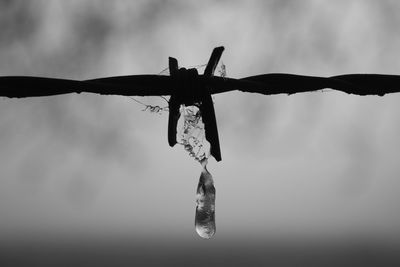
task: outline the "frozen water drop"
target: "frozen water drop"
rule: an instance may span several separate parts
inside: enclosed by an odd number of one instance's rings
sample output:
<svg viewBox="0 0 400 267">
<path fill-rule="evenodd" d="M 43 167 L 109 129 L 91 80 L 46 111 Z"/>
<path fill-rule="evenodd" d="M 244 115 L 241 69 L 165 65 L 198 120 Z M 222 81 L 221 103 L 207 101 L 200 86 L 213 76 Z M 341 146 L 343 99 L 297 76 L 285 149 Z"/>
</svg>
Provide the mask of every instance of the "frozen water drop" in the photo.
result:
<svg viewBox="0 0 400 267">
<path fill-rule="evenodd" d="M 197 189 L 196 201 L 197 207 L 196 205 L 195 225 L 196 231 L 200 237 L 207 239 L 211 238 L 215 233 L 216 229 L 215 220 L 215 202 L 216 192 L 212 176 L 207 170 L 206 165 L 207 159 L 201 162 L 203 167 L 200 177 Z"/>
</svg>

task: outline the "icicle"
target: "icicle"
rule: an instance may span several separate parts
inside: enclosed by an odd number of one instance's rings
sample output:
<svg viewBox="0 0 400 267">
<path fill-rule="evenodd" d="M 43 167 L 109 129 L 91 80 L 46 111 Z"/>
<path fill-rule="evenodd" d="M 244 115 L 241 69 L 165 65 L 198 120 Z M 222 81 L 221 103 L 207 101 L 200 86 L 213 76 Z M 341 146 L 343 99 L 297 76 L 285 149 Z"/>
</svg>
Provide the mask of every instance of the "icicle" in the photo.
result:
<svg viewBox="0 0 400 267">
<path fill-rule="evenodd" d="M 211 238 L 215 233 L 216 229 L 215 220 L 215 202 L 216 192 L 212 176 L 208 171 L 206 167 L 207 163 L 207 159 L 200 161 L 203 168 L 200 177 L 197 189 L 196 200 L 197 207 L 196 205 L 195 225 L 196 231 L 200 237 L 207 239 Z"/>
<path fill-rule="evenodd" d="M 181 130 L 177 135 L 178 144 L 179 142 L 189 154 L 192 157 L 202 165 L 202 170 L 197 188 L 196 199 L 196 204 L 195 225 L 196 231 L 200 237 L 207 239 L 211 238 L 215 233 L 215 189 L 212 176 L 208 171 L 206 167 L 210 153 L 210 145 L 205 136 L 204 124 L 202 120 L 200 109 L 196 105 L 190 106 L 186 106 L 182 105 L 180 110 L 181 114 L 181 118 L 178 122 L 178 126 Z"/>
</svg>

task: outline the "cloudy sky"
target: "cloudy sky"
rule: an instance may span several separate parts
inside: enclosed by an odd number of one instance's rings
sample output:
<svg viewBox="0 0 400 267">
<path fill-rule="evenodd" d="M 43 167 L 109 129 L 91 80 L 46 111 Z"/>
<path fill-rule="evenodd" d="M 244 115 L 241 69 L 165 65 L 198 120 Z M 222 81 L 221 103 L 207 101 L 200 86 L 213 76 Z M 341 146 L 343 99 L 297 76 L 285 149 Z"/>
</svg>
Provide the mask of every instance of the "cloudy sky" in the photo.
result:
<svg viewBox="0 0 400 267">
<path fill-rule="evenodd" d="M 372 96 L 360 97 L 327 90 L 323 92 L 270 96 L 232 92 L 214 96 L 223 162 L 209 161 L 209 170 L 214 176 L 217 193 L 216 213 L 217 233 L 212 241 L 201 240 L 194 231 L 195 192 L 201 168 L 180 146 L 169 148 L 167 141 L 167 112 L 160 115 L 142 111 L 143 107 L 126 97 L 77 94 L 17 100 L 0 98 L 0 236 L 7 241 L 67 236 L 128 237 L 136 240 L 162 242 L 170 240 L 189 246 L 211 246 L 223 245 L 234 240 L 242 242 L 291 239 L 301 240 L 368 239 L 400 242 L 400 213 L 397 206 L 400 199 L 400 166 L 398 162 L 400 142 L 400 97 L 396 94 L 379 97 Z M 400 3 L 396 1 L 136 1 L 53 0 L 11 1 L 1 0 L 0 5 L 0 75 L 27 75 L 79 79 L 136 74 L 156 74 L 166 68 L 169 56 L 177 57 L 181 67 L 206 64 L 213 47 L 224 45 L 226 49 L 222 58 L 228 77 L 239 78 L 252 75 L 276 72 L 328 76 L 350 73 L 375 73 L 400 74 L 400 57 L 398 50 L 400 43 Z M 165 105 L 160 98 L 139 98 L 145 103 Z"/>
</svg>

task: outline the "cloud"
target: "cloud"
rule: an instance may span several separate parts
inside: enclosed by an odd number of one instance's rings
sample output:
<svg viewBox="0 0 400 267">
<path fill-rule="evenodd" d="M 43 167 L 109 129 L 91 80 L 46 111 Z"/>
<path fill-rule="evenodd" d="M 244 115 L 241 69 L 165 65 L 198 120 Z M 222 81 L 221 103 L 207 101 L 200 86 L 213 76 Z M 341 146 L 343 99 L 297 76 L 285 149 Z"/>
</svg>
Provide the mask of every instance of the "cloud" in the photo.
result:
<svg viewBox="0 0 400 267">
<path fill-rule="evenodd" d="M 242 77 L 259 73 L 282 72 L 316 75 L 332 75 L 357 72 L 397 73 L 400 66 L 396 57 L 399 40 L 396 11 L 400 8 L 396 1 L 338 1 L 332 2 L 300 1 L 53 1 L 0 1 L 0 71 L 1 75 L 34 75 L 82 79 L 126 74 L 157 73 L 166 67 L 168 55 L 177 57 L 181 66 L 205 64 L 214 46 L 225 45 L 223 59 L 230 77 Z M 398 192 L 394 190 L 386 194 L 382 188 L 390 188 L 398 171 L 394 161 L 398 144 L 398 98 L 395 94 L 381 98 L 357 97 L 328 92 L 289 96 L 260 96 L 233 92 L 215 97 L 223 160 L 221 164 L 210 163 L 210 172 L 216 177 L 217 197 L 217 225 L 220 221 L 230 235 L 243 225 L 255 232 L 267 233 L 276 230 L 311 228 L 340 232 L 349 227 L 368 229 L 379 215 L 393 213 L 393 209 L 381 212 L 380 208 L 397 199 Z M 10 228 L 23 217 L 33 229 L 46 222 L 56 230 L 63 227 L 69 230 L 94 224 L 100 229 L 116 229 L 123 224 L 124 230 L 137 233 L 143 230 L 157 228 L 161 219 L 167 232 L 173 229 L 185 229 L 188 218 L 187 210 L 192 210 L 199 169 L 181 149 L 168 147 L 166 140 L 167 116 L 153 116 L 140 111 L 141 107 L 126 98 L 83 94 L 24 100 L 1 99 L 0 104 L 0 159 L 3 163 L 1 192 L 6 203 L 0 209 Z M 237 215 L 234 202 L 245 210 L 245 215 L 230 222 Z M 400 218 L 394 215 L 382 223 L 395 226 Z M 352 217 L 353 225 L 343 218 L 359 210 L 361 215 Z M 143 99 L 147 104 L 157 100 Z M 375 208 L 368 213 L 368 206 Z"/>
</svg>

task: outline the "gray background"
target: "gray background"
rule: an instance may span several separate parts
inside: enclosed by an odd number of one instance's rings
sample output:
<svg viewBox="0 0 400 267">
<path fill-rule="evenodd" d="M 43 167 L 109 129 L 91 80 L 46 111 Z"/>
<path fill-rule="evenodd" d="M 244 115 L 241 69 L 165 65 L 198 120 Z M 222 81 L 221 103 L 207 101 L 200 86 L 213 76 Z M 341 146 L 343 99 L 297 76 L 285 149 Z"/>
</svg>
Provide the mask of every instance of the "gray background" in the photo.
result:
<svg viewBox="0 0 400 267">
<path fill-rule="evenodd" d="M 32 241 L 45 251 L 47 244 L 72 244 L 83 242 L 109 244 L 129 242 L 124 251 L 141 255 L 165 255 L 159 259 L 166 264 L 168 259 L 199 261 L 196 256 L 202 251 L 210 257 L 232 265 L 240 264 L 240 254 L 248 262 L 255 259 L 280 259 L 301 247 L 322 248 L 320 253 L 339 253 L 338 259 L 348 252 L 356 258 L 365 259 L 372 255 L 383 261 L 400 243 L 399 178 L 400 95 L 358 97 L 328 90 L 324 92 L 269 96 L 232 92 L 214 96 L 223 162 L 210 161 L 209 170 L 214 176 L 217 192 L 216 214 L 218 234 L 210 241 L 201 240 L 194 231 L 195 192 L 201 168 L 180 146 L 170 148 L 167 143 L 167 113 L 159 115 L 141 111 L 143 107 L 126 97 L 77 94 L 17 100 L 0 98 L 0 242 L 6 247 L 18 248 Z M 4 1 L 0 2 L 0 75 L 26 75 L 81 79 L 130 74 L 157 74 L 167 66 L 168 55 L 176 57 L 182 67 L 206 63 L 213 48 L 222 45 L 226 48 L 222 58 L 229 77 L 238 78 L 258 74 L 276 72 L 328 76 L 349 73 L 375 73 L 400 74 L 400 3 L 395 1 L 62 1 Z M 145 103 L 165 105 L 160 98 L 140 98 Z"/>
</svg>

